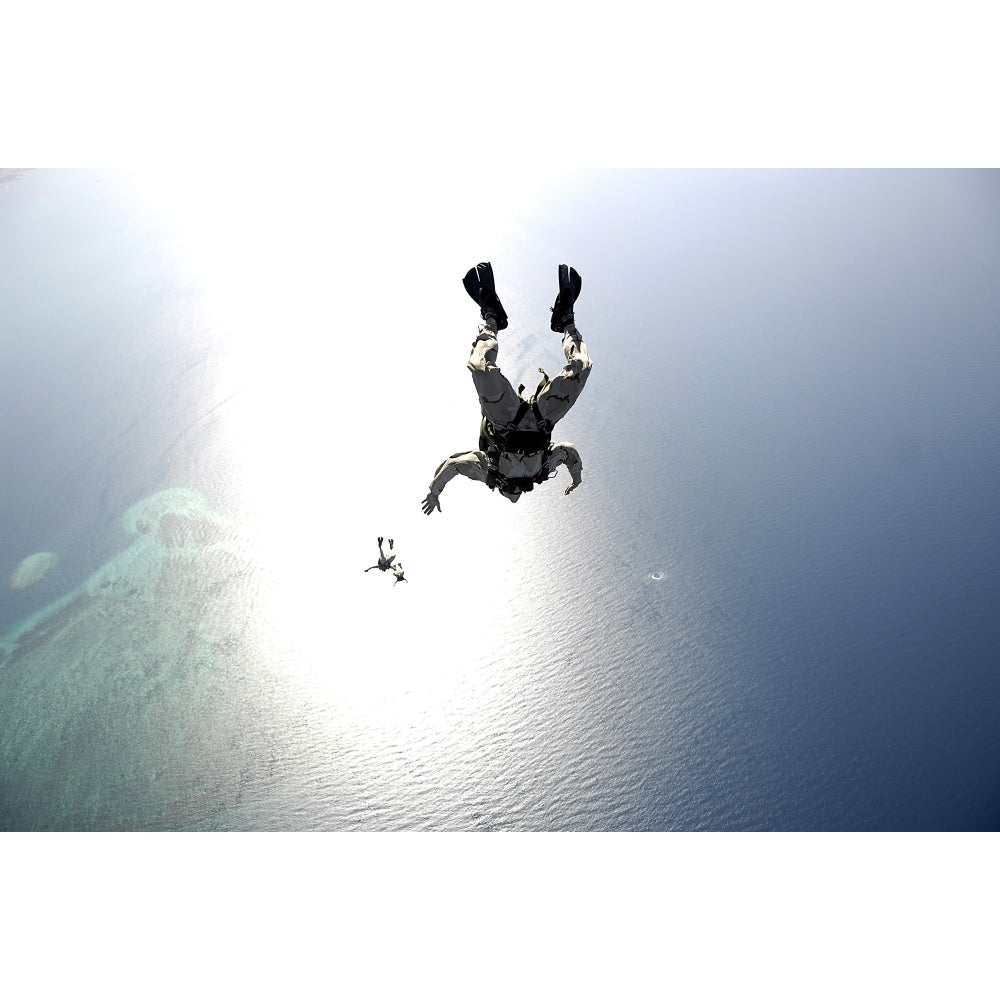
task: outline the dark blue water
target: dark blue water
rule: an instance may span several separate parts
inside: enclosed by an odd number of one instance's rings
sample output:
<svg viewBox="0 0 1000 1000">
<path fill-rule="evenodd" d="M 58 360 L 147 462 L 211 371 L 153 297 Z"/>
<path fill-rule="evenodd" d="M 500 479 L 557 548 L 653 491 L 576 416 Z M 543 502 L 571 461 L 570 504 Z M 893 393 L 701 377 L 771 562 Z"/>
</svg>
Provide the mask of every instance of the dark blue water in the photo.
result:
<svg viewBox="0 0 1000 1000">
<path fill-rule="evenodd" d="M 2 660 L 1 823 L 7 829 L 863 830 L 994 830 L 1000 819 L 1000 606 L 1000 289 L 1000 181 L 996 172 L 618 172 L 567 176 L 470 235 L 459 198 L 436 202 L 441 243 L 427 243 L 427 209 L 407 194 L 352 188 L 349 200 L 260 189 L 260 235 L 244 221 L 230 252 L 263 261 L 246 280 L 219 277 L 127 181 L 106 173 L 29 171 L 0 190 L 2 576 L 33 551 L 57 552 L 59 564 L 31 590 L 0 595 L 0 633 L 31 651 Z M 468 481 L 449 485 L 441 514 L 425 519 L 418 506 L 437 461 L 475 442 L 475 401 L 463 360 L 477 319 L 458 282 L 467 265 L 491 256 L 511 323 L 500 354 L 515 383 L 561 361 L 545 318 L 559 261 L 573 262 L 585 279 L 577 317 L 596 362 L 591 383 L 556 435 L 580 446 L 585 484 L 568 499 L 553 485 L 513 507 Z M 391 233 L 409 272 L 400 278 L 406 322 L 381 323 L 383 248 Z M 369 573 L 376 535 L 395 533 L 411 584 Z M 158 549 L 121 521 L 127 509 L 163 494 Z M 308 254 L 291 242 L 285 214 L 326 235 Z M 258 345 L 250 336 L 255 308 L 269 319 Z M 81 592 L 94 600 L 51 604 Z M 345 439 L 337 416 L 356 422 Z"/>
</svg>

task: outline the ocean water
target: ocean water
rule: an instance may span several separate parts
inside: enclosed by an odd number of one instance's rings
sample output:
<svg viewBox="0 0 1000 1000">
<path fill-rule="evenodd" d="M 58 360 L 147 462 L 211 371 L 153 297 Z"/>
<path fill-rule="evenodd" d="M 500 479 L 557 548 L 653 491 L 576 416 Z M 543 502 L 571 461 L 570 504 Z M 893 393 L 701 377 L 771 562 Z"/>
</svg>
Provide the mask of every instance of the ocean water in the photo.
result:
<svg viewBox="0 0 1000 1000">
<path fill-rule="evenodd" d="M 468 192 L 450 178 L 189 175 L 33 170 L 0 174 L 0 579 L 34 553 L 54 553 L 56 564 L 30 588 L 0 591 L 0 828 L 11 830 L 851 831 L 994 830 L 1000 821 L 1000 450 L 1000 174 L 994 171 L 582 171 L 501 190 L 479 218 L 468 218 Z M 477 442 L 477 403 L 464 362 L 478 319 L 459 279 L 478 260 L 491 258 L 511 327 L 501 336 L 500 362 L 516 385 L 560 368 L 559 338 L 547 328 L 559 262 L 574 263 L 584 280 L 576 317 L 596 364 L 585 393 L 554 434 L 581 449 L 584 485 L 566 498 L 566 474 L 513 505 L 468 480 L 452 481 L 430 519 L 419 508 L 437 463 Z M 392 538 L 408 582 L 374 571 L 377 536 Z"/>
</svg>

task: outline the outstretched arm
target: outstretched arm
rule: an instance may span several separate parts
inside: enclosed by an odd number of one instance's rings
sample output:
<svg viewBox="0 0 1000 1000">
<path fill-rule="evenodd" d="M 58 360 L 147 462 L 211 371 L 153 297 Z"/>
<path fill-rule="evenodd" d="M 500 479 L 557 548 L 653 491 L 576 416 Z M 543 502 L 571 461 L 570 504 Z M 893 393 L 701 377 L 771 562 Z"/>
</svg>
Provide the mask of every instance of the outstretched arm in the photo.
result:
<svg viewBox="0 0 1000 1000">
<path fill-rule="evenodd" d="M 430 515 L 434 509 L 441 510 L 439 498 L 446 484 L 458 474 L 486 483 L 487 465 L 485 455 L 477 450 L 472 452 L 456 453 L 439 465 L 427 495 L 422 502 L 422 508 L 425 514 Z"/>
<path fill-rule="evenodd" d="M 573 445 L 567 442 L 562 442 L 552 446 L 550 457 L 550 468 L 554 469 L 564 463 L 571 475 L 572 482 L 565 488 L 564 495 L 568 495 L 582 483 L 582 462 L 578 451 Z"/>
</svg>

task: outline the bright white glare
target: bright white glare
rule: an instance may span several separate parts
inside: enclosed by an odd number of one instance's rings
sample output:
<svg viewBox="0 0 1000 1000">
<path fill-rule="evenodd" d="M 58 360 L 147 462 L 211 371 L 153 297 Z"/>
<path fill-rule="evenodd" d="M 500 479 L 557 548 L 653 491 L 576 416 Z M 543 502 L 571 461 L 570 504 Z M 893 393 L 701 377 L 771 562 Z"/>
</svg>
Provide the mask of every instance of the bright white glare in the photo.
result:
<svg viewBox="0 0 1000 1000">
<path fill-rule="evenodd" d="M 427 519 L 419 508 L 437 462 L 477 440 L 476 404 L 464 361 L 476 322 L 475 309 L 461 298 L 459 281 L 465 267 L 486 255 L 497 233 L 473 231 L 494 212 L 510 228 L 515 187 L 509 184 L 479 217 L 468 209 L 483 178 L 469 178 L 459 192 L 439 181 L 417 184 L 420 202 L 409 206 L 392 179 L 295 170 L 283 177 L 262 178 L 246 172 L 199 168 L 197 172 L 144 173 L 135 180 L 148 204 L 167 224 L 178 260 L 199 288 L 198 308 L 218 363 L 223 447 L 230 459 L 244 532 L 267 571 L 261 608 L 305 687 L 375 727 L 399 731 L 416 722 L 443 726 L 456 697 L 470 710 L 484 696 L 477 666 L 494 641 L 490 609 L 515 582 L 504 571 L 520 512 L 466 480 L 456 480 L 442 498 L 444 512 Z M 394 585 L 392 575 L 363 570 L 377 559 L 376 535 L 395 536 L 408 581 Z M 446 291 L 421 287 L 430 273 L 450 282 Z M 521 179 L 525 199 L 538 180 Z M 484 578 L 492 582 L 488 594 L 475 589 Z"/>
</svg>

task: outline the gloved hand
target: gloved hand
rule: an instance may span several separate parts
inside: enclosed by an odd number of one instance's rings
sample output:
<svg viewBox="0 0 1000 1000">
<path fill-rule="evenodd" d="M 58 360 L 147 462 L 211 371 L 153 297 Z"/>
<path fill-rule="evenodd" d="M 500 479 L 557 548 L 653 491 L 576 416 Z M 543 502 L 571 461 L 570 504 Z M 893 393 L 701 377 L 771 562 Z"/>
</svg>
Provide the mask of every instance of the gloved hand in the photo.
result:
<svg viewBox="0 0 1000 1000">
<path fill-rule="evenodd" d="M 430 491 L 422 502 L 422 509 L 426 515 L 430 515 L 434 509 L 441 511 L 439 497 Z"/>
</svg>

